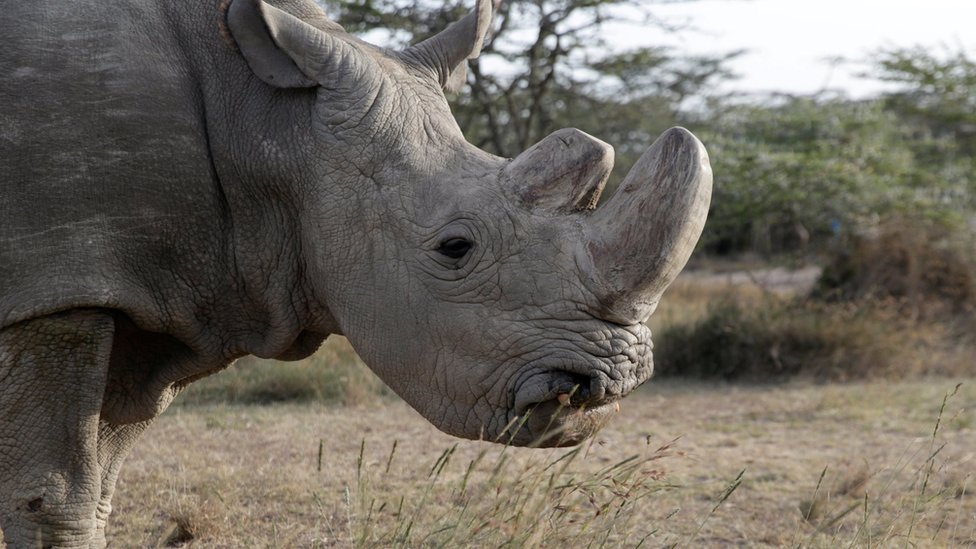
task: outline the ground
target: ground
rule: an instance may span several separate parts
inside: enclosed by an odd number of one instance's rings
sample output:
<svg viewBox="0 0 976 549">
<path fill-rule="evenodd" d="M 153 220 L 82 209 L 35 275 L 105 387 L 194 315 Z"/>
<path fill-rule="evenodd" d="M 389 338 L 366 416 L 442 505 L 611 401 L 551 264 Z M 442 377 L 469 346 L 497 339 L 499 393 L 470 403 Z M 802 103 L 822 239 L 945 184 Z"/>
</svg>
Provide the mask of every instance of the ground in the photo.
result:
<svg viewBox="0 0 976 549">
<path fill-rule="evenodd" d="M 162 416 L 130 456 L 120 480 L 108 532 L 109 547 L 149 547 L 186 544 L 194 547 L 499 546 L 625 546 L 744 547 L 835 546 L 976 547 L 976 379 L 939 379 L 838 385 L 803 384 L 744 386 L 654 380 L 622 402 L 621 414 L 590 443 L 578 449 L 533 450 L 455 439 L 439 432 L 401 402 L 387 397 L 370 406 L 278 405 L 176 405 Z"/>
</svg>

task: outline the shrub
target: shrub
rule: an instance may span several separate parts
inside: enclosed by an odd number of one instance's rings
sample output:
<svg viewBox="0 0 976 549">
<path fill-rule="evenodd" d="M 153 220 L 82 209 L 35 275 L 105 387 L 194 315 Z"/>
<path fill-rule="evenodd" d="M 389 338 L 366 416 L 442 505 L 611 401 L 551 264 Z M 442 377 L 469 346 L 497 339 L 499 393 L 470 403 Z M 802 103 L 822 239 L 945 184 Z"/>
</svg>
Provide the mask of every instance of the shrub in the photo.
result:
<svg viewBox="0 0 976 549">
<path fill-rule="evenodd" d="M 850 236 L 836 248 L 828 260 L 814 295 L 827 300 L 860 301 L 871 299 L 895 300 L 903 312 L 921 320 L 938 320 L 948 314 L 971 316 L 976 312 L 976 241 L 970 231 L 939 220 L 898 217 L 881 223 L 871 230 Z"/>
<path fill-rule="evenodd" d="M 826 259 L 826 266 L 810 296 L 783 299 L 770 294 L 749 303 L 730 293 L 697 321 L 665 327 L 656 337 L 655 361 L 658 374 L 702 378 L 766 380 L 798 375 L 821 379 L 839 380 L 872 377 L 901 377 L 905 375 L 975 373 L 976 362 L 976 239 L 963 223 L 954 224 L 944 219 L 900 216 L 881 221 L 871 229 L 837 241 Z"/>
<path fill-rule="evenodd" d="M 771 380 L 800 375 L 820 380 L 847 380 L 883 375 L 903 376 L 918 366 L 910 327 L 889 309 L 852 307 L 797 300 L 784 301 L 770 296 L 759 307 L 749 307 L 733 302 L 720 303 L 696 324 L 672 326 L 658 335 L 655 351 L 655 364 L 657 375 L 701 378 Z"/>
</svg>

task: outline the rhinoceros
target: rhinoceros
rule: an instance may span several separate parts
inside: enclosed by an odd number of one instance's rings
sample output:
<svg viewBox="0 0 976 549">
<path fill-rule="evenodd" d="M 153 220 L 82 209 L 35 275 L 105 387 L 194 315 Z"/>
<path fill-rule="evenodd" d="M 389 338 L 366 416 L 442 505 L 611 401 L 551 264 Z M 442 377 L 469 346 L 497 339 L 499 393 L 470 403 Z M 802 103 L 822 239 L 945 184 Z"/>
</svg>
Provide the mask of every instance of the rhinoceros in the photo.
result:
<svg viewBox="0 0 976 549">
<path fill-rule="evenodd" d="M 462 437 L 539 446 L 576 444 L 599 429 L 623 397 L 652 375 L 651 334 L 644 324 L 693 250 L 704 224 L 711 193 L 711 172 L 703 145 L 684 128 L 669 129 L 650 147 L 610 199 L 596 206 L 613 163 L 612 147 L 576 129 L 558 130 L 510 161 L 467 144 L 444 96 L 464 83 L 466 60 L 477 57 L 490 26 L 492 4 L 479 0 L 473 12 L 428 40 L 400 51 L 378 48 L 342 31 L 312 0 L 73 0 L 5 3 L 0 20 L 5 45 L 0 55 L 0 523 L 8 547 L 101 547 L 119 465 L 136 440 L 187 384 L 218 371 L 245 354 L 289 360 L 307 357 L 331 334 L 344 334 L 366 362 L 394 391 L 442 431 Z"/>
</svg>

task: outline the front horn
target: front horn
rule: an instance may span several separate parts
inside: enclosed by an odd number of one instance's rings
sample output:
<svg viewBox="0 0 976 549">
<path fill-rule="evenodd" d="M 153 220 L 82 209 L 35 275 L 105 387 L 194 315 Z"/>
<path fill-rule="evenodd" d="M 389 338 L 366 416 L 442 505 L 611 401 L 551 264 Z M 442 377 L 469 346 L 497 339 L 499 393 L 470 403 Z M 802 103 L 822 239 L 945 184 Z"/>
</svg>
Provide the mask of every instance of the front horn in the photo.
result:
<svg viewBox="0 0 976 549">
<path fill-rule="evenodd" d="M 613 196 L 595 211 L 589 221 L 589 249 L 596 271 L 597 292 L 610 320 L 624 324 L 643 322 L 654 312 L 663 293 L 686 264 L 698 241 L 706 219 L 711 197 L 712 175 L 707 153 L 701 142 L 685 128 L 671 128 L 661 135 L 632 168 Z"/>
</svg>

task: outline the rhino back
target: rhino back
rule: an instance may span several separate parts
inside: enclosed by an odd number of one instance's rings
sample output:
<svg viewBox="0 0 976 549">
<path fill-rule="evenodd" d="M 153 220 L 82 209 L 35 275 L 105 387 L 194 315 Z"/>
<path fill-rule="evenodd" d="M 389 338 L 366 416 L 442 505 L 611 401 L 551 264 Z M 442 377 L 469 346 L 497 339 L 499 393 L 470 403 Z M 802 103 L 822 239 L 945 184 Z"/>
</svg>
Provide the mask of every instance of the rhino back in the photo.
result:
<svg viewBox="0 0 976 549">
<path fill-rule="evenodd" d="M 46 1 L 8 4 L 0 15 L 0 30 L 7 44 L 0 54 L 0 170 L 0 327 L 37 315 L 78 306 L 118 307 L 151 328 L 162 330 L 166 323 L 193 322 L 182 312 L 203 306 L 226 266 L 224 204 L 210 161 L 197 74 L 193 74 L 171 20 L 154 2 L 107 3 L 99 0 L 67 2 Z"/>
</svg>

